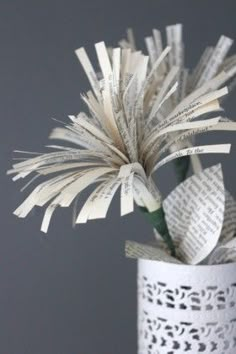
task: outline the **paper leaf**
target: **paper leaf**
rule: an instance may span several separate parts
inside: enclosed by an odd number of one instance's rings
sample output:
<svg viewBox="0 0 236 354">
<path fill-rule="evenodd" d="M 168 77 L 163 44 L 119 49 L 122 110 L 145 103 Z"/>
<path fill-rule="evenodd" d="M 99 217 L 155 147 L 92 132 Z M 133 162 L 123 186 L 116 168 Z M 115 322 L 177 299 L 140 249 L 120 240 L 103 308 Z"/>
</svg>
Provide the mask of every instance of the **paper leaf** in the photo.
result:
<svg viewBox="0 0 236 354">
<path fill-rule="evenodd" d="M 235 234 L 236 230 L 236 201 L 228 191 L 226 191 L 225 196 L 225 207 L 224 220 L 221 234 L 220 238 L 220 242 L 226 243 L 227 242 L 231 240 Z"/>
<path fill-rule="evenodd" d="M 175 188 L 165 200 L 163 204 L 169 231 L 173 239 L 177 244 L 177 252 L 183 262 L 190 264 L 197 264 L 207 257 L 217 244 L 221 233 L 224 217 L 224 211 L 225 197 L 223 179 L 221 165 L 218 164 L 207 169 L 197 175 L 192 176 Z"/>
<path fill-rule="evenodd" d="M 225 244 L 220 246 L 216 248 L 210 257 L 208 263 L 211 264 L 221 264 L 233 262 L 236 262 L 236 238 L 233 239 Z"/>
<path fill-rule="evenodd" d="M 153 245 L 143 244 L 132 241 L 126 241 L 125 245 L 125 249 L 126 257 L 130 258 L 139 259 L 139 258 L 151 260 L 160 261 L 171 263 L 181 264 L 181 262 L 175 258 L 170 256 L 164 249 L 160 248 L 160 246 L 154 247 Z"/>
</svg>

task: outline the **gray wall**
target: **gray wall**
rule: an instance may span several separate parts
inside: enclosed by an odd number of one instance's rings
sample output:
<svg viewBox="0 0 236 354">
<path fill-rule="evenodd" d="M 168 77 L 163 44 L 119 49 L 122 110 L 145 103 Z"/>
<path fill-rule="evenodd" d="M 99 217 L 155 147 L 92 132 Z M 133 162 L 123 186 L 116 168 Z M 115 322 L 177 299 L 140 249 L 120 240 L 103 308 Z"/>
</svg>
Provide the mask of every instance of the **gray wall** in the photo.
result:
<svg viewBox="0 0 236 354">
<path fill-rule="evenodd" d="M 0 354 L 135 354 L 136 347 L 136 263 L 124 259 L 123 246 L 126 238 L 140 240 L 150 237 L 152 231 L 138 212 L 120 219 L 118 200 L 114 203 L 107 220 L 89 223 L 73 230 L 71 226 L 71 210 L 58 210 L 52 222 L 48 235 L 44 236 L 39 230 L 42 217 L 41 211 L 37 210 L 26 220 L 19 220 L 11 214 L 26 194 L 18 192 L 23 183 L 14 183 L 4 175 L 10 166 L 14 148 L 39 151 L 46 142 L 48 133 L 54 125 L 51 117 L 65 120 L 67 114 L 77 113 L 81 108 L 80 93 L 88 88 L 87 80 L 73 52 L 75 48 L 84 45 L 94 56 L 93 43 L 103 40 L 110 44 L 116 43 L 123 35 L 128 25 L 133 27 L 141 45 L 143 37 L 151 32 L 153 27 L 164 29 L 165 25 L 179 22 L 183 23 L 188 55 L 188 64 L 193 65 L 205 46 L 216 42 L 221 32 L 236 39 L 235 12 L 235 0 L 190 0 L 142 0 L 99 0 L 48 0 L 32 1 L 0 0 L 0 98 L 1 138 L 0 143 L 1 181 L 0 222 L 1 226 L 0 249 Z M 223 159 L 226 186 L 235 195 L 236 154 L 234 145 L 235 135 L 220 134 L 209 137 L 214 142 L 234 142 L 231 156 L 203 157 L 205 167 Z M 165 194 L 175 186 L 172 166 L 162 168 L 157 178 Z M 227 102 L 226 109 L 233 118 L 236 107 L 235 92 Z M 199 142 L 205 142 L 207 138 L 202 138 Z"/>
</svg>

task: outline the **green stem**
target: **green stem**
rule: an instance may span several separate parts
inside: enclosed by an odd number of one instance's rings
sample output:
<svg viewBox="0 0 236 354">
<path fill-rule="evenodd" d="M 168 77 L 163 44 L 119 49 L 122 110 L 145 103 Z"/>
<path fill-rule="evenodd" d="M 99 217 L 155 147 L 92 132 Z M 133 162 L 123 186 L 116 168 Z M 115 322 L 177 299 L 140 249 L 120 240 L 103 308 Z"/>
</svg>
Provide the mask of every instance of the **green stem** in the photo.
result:
<svg viewBox="0 0 236 354">
<path fill-rule="evenodd" d="M 144 213 L 151 224 L 158 232 L 163 239 L 167 245 L 170 251 L 172 256 L 176 256 L 175 247 L 173 241 L 169 233 L 165 217 L 164 211 L 162 205 L 159 209 L 153 212 L 149 212 L 145 207 L 140 207 L 140 210 Z"/>
<path fill-rule="evenodd" d="M 184 181 L 186 179 L 188 171 L 190 164 L 190 156 L 182 156 L 174 161 L 175 165 L 178 182 L 180 183 Z"/>
</svg>

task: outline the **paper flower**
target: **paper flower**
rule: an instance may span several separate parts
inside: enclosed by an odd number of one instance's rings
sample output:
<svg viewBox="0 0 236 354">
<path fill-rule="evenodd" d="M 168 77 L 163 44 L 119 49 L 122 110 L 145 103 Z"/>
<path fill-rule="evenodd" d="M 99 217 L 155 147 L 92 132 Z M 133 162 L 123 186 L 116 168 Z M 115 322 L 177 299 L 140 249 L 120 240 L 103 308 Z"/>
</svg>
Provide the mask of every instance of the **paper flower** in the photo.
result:
<svg viewBox="0 0 236 354">
<path fill-rule="evenodd" d="M 121 186 L 121 216 L 134 211 L 134 201 L 142 208 L 174 254 L 174 247 L 165 222 L 160 192 L 153 182 L 152 175 L 159 168 L 168 162 L 183 156 L 211 153 L 230 153 L 230 144 L 207 145 L 185 148 L 167 155 L 169 149 L 189 137 L 203 132 L 217 130 L 235 130 L 235 123 L 222 121 L 221 116 L 206 119 L 206 114 L 221 110 L 219 99 L 227 93 L 227 88 L 218 89 L 226 79 L 228 73 L 222 73 L 204 84 L 178 103 L 173 110 L 163 116 L 166 107 L 177 94 L 179 73 L 176 67 L 167 67 L 163 73 L 167 56 L 171 54 L 171 48 L 167 46 L 153 62 L 152 69 L 148 70 L 150 58 L 139 51 L 116 48 L 109 53 L 103 41 L 94 45 L 103 77 L 99 79 L 83 47 L 75 51 L 88 77 L 92 90 L 81 96 L 88 106 L 89 116 L 82 112 L 76 116 L 69 116 L 70 122 L 63 127 L 54 128 L 49 139 L 61 140 L 63 145 L 50 145 L 53 151 L 38 155 L 14 164 L 8 174 L 15 174 L 14 180 L 27 177 L 34 173 L 33 181 L 38 177 L 44 179 L 13 213 L 19 217 L 26 217 L 34 206 L 47 206 L 44 217 L 41 230 L 47 232 L 51 216 L 57 207 L 69 207 L 83 190 L 93 184 L 97 184 L 76 218 L 76 223 L 84 223 L 91 219 L 105 218 L 114 194 Z M 158 79 L 159 85 L 155 85 Z"/>
<path fill-rule="evenodd" d="M 164 89 L 169 86 L 172 81 L 177 79 L 179 84 L 175 92 L 168 101 L 168 104 L 163 105 L 157 114 L 156 119 L 162 120 L 175 109 L 176 106 L 194 91 L 203 89 L 202 93 L 209 92 L 219 87 L 227 82 L 230 91 L 236 86 L 236 55 L 228 55 L 233 44 L 233 40 L 226 36 L 222 35 L 219 39 L 215 46 L 209 46 L 205 48 L 196 66 L 191 71 L 186 65 L 186 58 L 185 47 L 183 37 L 183 24 L 174 24 L 166 27 L 166 42 L 172 49 L 163 61 L 161 68 L 165 80 L 156 75 L 154 79 L 157 92 Z M 153 29 L 151 36 L 145 37 L 145 42 L 148 54 L 150 59 L 149 64 L 149 70 L 151 70 L 156 60 L 162 51 L 164 41 L 162 33 L 158 29 Z M 197 155 L 181 158 L 175 161 L 175 165 L 178 179 L 181 183 L 187 176 L 190 159 L 192 164 L 193 170 L 196 174 L 201 171 L 201 164 Z M 122 39 L 118 44 L 126 50 L 137 51 L 134 35 L 132 29 L 127 29 L 127 39 Z M 182 148 L 192 146 L 192 139 L 186 139 L 185 141 L 179 142 L 171 146 L 171 152 L 175 151 Z M 150 99 L 150 104 L 152 107 L 153 103 Z"/>
</svg>

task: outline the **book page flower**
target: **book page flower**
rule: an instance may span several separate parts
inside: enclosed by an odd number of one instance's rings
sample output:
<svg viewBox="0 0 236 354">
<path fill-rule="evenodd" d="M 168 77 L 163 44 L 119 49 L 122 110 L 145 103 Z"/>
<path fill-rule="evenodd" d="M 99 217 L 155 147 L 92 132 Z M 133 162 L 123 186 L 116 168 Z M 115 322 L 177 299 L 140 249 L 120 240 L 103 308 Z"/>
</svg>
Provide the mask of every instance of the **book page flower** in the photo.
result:
<svg viewBox="0 0 236 354">
<path fill-rule="evenodd" d="M 219 130 L 235 130 L 235 123 L 222 121 L 218 114 L 208 119 L 206 114 L 221 111 L 219 101 L 228 91 L 226 87 L 216 90 L 197 89 L 185 100 L 181 101 L 167 114 L 160 120 L 158 115 L 173 97 L 178 92 L 178 75 L 173 75 L 173 68 L 170 68 L 167 77 L 172 73 L 174 81 L 171 85 L 166 85 L 166 78 L 162 82 L 163 86 L 156 93 L 156 81 L 158 77 L 163 80 L 163 65 L 171 50 L 169 46 L 165 48 L 152 65 L 152 69 L 148 70 L 150 58 L 139 51 L 118 48 L 108 51 L 103 41 L 95 45 L 98 61 L 103 76 L 100 80 L 84 48 L 77 49 L 76 53 L 83 67 L 91 85 L 91 90 L 81 97 L 88 107 L 89 115 L 82 112 L 76 116 L 69 115 L 70 122 L 64 126 L 55 128 L 48 138 L 62 141 L 62 145 L 49 145 L 53 151 L 35 156 L 14 164 L 8 174 L 15 174 L 14 180 L 34 175 L 32 181 L 39 178 L 43 180 L 14 212 L 19 217 L 26 217 L 34 206 L 47 206 L 41 228 L 43 232 L 47 232 L 51 217 L 57 207 L 69 207 L 84 189 L 91 185 L 97 184 L 76 218 L 76 223 L 84 223 L 91 219 L 105 218 L 113 197 L 118 189 L 121 188 L 121 215 L 125 215 L 133 211 L 135 202 L 147 215 L 153 225 L 161 235 L 174 256 L 174 247 L 165 221 L 160 191 L 153 182 L 152 176 L 155 171 L 166 163 L 179 157 L 210 153 L 229 153 L 231 144 L 220 144 L 189 147 L 167 154 L 171 147 L 191 136 L 208 131 Z"/>
<path fill-rule="evenodd" d="M 208 46 L 203 52 L 199 60 L 194 68 L 190 70 L 187 65 L 186 61 L 188 53 L 183 38 L 183 24 L 174 24 L 166 27 L 166 42 L 172 49 L 165 58 L 162 63 L 159 72 L 154 78 L 153 88 L 156 92 L 156 96 L 148 96 L 145 114 L 150 118 L 148 123 L 151 127 L 156 125 L 155 120 L 160 122 L 165 120 L 166 116 L 172 112 L 182 100 L 182 105 L 186 105 L 198 96 L 215 90 L 221 87 L 227 83 L 230 92 L 235 87 L 236 81 L 236 55 L 228 55 L 233 44 L 233 40 L 226 36 L 222 35 L 219 39 L 215 46 Z M 148 54 L 150 59 L 149 64 L 149 71 L 154 66 L 155 62 L 163 50 L 164 40 L 163 32 L 153 28 L 152 35 L 145 37 L 145 42 Z M 190 162 L 191 161 L 194 173 L 198 173 L 202 170 L 200 160 L 197 155 L 192 155 L 175 160 L 175 164 L 178 180 L 181 182 L 186 178 Z M 127 38 L 120 41 L 119 45 L 126 50 L 137 51 L 134 35 L 132 29 L 127 29 Z M 156 111 L 162 96 L 171 86 L 177 79 L 178 87 L 174 93 L 156 113 Z M 173 152 L 185 147 L 189 147 L 193 146 L 193 138 L 184 139 L 178 141 L 170 146 L 170 151 Z"/>
</svg>

